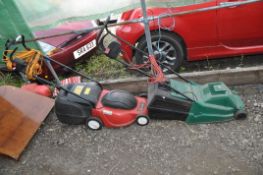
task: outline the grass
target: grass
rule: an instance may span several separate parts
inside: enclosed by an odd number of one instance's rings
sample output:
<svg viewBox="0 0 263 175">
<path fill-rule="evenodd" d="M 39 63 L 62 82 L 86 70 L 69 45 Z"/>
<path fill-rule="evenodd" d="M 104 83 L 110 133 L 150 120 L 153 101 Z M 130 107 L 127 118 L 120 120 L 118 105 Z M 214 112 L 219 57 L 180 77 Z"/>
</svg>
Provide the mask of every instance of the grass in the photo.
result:
<svg viewBox="0 0 263 175">
<path fill-rule="evenodd" d="M 18 77 L 13 74 L 9 73 L 5 73 L 5 74 L 1 72 L 0 73 L 0 86 L 4 85 L 8 85 L 20 87 L 22 85 L 23 81 Z"/>
<path fill-rule="evenodd" d="M 126 77 L 130 75 L 130 74 L 125 68 L 122 64 L 115 61 L 102 54 L 96 54 L 82 62 L 76 64 L 75 67 L 76 70 L 81 72 L 85 74 L 98 80 L 113 79 L 117 78 Z"/>
<path fill-rule="evenodd" d="M 81 72 L 97 80 L 115 79 L 118 78 L 130 76 L 130 73 L 127 71 L 123 65 L 113 60 L 102 54 L 96 54 L 91 57 L 86 59 L 83 61 L 76 64 L 75 67 L 76 70 Z M 19 87 L 22 85 L 23 81 L 20 77 L 14 74 L 0 72 L 0 86 L 5 85 L 10 85 Z"/>
<path fill-rule="evenodd" d="M 117 62 L 114 60 L 107 57 L 106 55 L 97 53 L 90 57 L 83 60 L 83 61 L 76 63 L 74 69 L 92 78 L 92 79 L 99 80 L 115 79 L 127 77 L 130 77 L 134 75 L 139 75 L 135 73 L 126 69 L 122 64 Z M 18 76 L 14 74 L 8 73 L 3 74 L 5 73 L 0 72 L 0 85 L 11 85 L 20 87 L 23 82 L 23 80 Z M 72 74 L 70 74 L 66 76 L 60 75 L 59 76 L 61 80 L 71 75 Z M 186 68 L 182 67 L 181 66 L 180 71 L 180 72 L 184 72 Z"/>
</svg>

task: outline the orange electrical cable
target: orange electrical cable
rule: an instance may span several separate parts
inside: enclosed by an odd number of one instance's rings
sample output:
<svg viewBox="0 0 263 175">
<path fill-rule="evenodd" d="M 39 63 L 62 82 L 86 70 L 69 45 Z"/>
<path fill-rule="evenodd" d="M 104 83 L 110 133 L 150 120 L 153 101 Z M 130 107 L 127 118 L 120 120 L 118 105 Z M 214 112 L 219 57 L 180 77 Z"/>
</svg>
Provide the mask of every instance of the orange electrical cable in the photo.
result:
<svg viewBox="0 0 263 175">
<path fill-rule="evenodd" d="M 28 80 L 35 80 L 35 76 L 40 75 L 42 72 L 43 61 L 41 52 L 39 50 L 31 49 L 30 50 L 20 51 L 15 52 L 11 61 L 11 58 L 7 56 L 8 54 L 12 53 L 13 50 L 8 50 L 4 51 L 3 56 L 4 54 L 3 60 L 6 64 L 8 70 L 12 71 L 16 69 L 16 63 L 12 60 L 19 59 L 23 60 L 27 63 L 25 73 L 26 75 Z"/>
<path fill-rule="evenodd" d="M 154 56 L 155 55 L 149 55 L 149 60 L 151 64 L 153 73 L 153 75 L 150 79 L 150 82 L 153 83 L 163 83 L 167 80 L 166 79 L 162 70 L 158 64 Z"/>
</svg>

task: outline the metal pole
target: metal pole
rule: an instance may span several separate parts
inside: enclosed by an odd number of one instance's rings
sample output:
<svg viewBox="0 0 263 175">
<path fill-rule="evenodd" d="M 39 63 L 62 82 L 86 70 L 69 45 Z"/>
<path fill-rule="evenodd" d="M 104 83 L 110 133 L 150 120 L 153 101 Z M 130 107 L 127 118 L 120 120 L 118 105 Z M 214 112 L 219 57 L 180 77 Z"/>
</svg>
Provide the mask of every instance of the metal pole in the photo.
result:
<svg viewBox="0 0 263 175">
<path fill-rule="evenodd" d="M 147 16 L 147 13 L 145 0 L 141 0 L 141 7 L 143 14 L 143 18 L 142 20 L 144 24 L 144 27 L 146 39 L 148 51 L 149 57 L 152 56 L 154 56 L 154 54 L 152 46 L 151 35 L 149 25 L 149 20 Z M 152 75 L 156 76 L 156 75 L 153 69 L 153 65 L 151 63 L 151 71 Z"/>
<path fill-rule="evenodd" d="M 147 16 L 147 13 L 145 0 L 141 0 L 141 6 L 143 14 L 143 20 L 145 32 L 146 39 L 148 51 L 149 55 L 154 55 L 152 45 L 151 39 L 151 35 L 149 25 L 149 20 Z"/>
</svg>

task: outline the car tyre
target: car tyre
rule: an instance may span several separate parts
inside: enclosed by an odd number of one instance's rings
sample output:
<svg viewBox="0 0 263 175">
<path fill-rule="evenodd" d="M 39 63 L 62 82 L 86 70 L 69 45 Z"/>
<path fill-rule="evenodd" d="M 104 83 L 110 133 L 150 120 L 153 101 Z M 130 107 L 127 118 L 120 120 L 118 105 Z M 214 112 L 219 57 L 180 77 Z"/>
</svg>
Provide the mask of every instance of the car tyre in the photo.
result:
<svg viewBox="0 0 263 175">
<path fill-rule="evenodd" d="M 168 32 L 162 31 L 161 34 L 161 38 L 159 38 L 159 32 L 152 32 L 151 35 L 152 42 L 154 53 L 154 54 L 158 60 L 160 62 L 164 64 L 168 67 L 174 71 L 178 71 L 183 62 L 185 55 L 183 46 L 182 41 L 182 39 L 176 35 Z M 139 51 L 135 51 L 134 60 L 135 64 L 144 64 L 147 59 L 147 58 L 144 54 Z M 147 53 L 148 52 L 146 38 L 144 37 L 138 41 L 137 48 Z M 171 73 L 173 72 L 161 65 L 160 66 L 165 74 Z M 159 43 L 159 48 L 163 51 L 158 52 L 158 41 Z"/>
<path fill-rule="evenodd" d="M 91 117 L 86 120 L 86 125 L 88 129 L 93 130 L 101 130 L 103 126 L 103 125 L 102 121 L 98 118 L 94 117 Z"/>
<path fill-rule="evenodd" d="M 144 115 L 139 115 L 138 117 L 137 115 L 136 122 L 139 126 L 145 126 L 149 124 L 150 118 L 148 116 Z"/>
</svg>

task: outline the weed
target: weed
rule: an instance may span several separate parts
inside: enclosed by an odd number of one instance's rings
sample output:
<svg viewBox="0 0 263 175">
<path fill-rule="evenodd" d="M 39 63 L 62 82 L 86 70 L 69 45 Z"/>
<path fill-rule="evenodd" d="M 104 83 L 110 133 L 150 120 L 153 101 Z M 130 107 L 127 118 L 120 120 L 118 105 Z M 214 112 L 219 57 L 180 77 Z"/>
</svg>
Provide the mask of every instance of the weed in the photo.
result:
<svg viewBox="0 0 263 175">
<path fill-rule="evenodd" d="M 241 55 L 240 60 L 240 62 L 238 66 L 243 67 L 244 66 L 244 62 L 245 56 L 243 55 Z"/>
<path fill-rule="evenodd" d="M 3 74 L 5 73 L 0 72 L 0 86 L 5 85 L 10 85 L 20 87 L 22 83 L 23 83 L 21 79 L 20 79 L 16 76 L 10 73 Z"/>
<path fill-rule="evenodd" d="M 179 68 L 179 73 L 185 72 L 186 71 L 186 67 L 182 66 Z"/>
<path fill-rule="evenodd" d="M 94 78 L 99 80 L 112 79 L 116 78 L 125 77 L 129 75 L 125 68 L 122 64 L 115 61 L 102 54 L 96 54 L 91 57 L 83 62 L 79 63 L 76 64 L 75 67 L 76 70 L 82 72 L 87 75 Z"/>
</svg>

